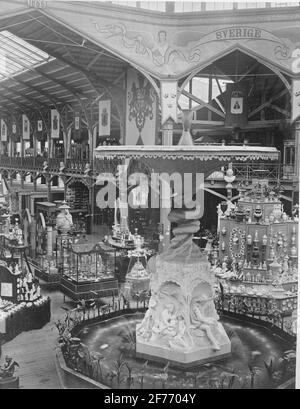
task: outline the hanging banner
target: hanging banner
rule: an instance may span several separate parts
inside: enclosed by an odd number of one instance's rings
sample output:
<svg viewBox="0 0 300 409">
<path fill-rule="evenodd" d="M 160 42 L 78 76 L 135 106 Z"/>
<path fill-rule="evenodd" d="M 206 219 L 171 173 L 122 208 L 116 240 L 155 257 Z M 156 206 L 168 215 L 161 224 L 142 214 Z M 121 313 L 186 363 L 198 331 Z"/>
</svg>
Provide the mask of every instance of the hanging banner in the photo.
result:
<svg viewBox="0 0 300 409">
<path fill-rule="evenodd" d="M 43 121 L 42 120 L 38 120 L 37 123 L 37 128 L 38 132 L 42 132 L 43 130 Z"/>
<path fill-rule="evenodd" d="M 57 110 L 55 109 L 51 109 L 51 138 L 53 139 L 57 139 L 59 138 L 60 126 L 60 116 Z"/>
<path fill-rule="evenodd" d="M 224 97 L 226 104 L 226 109 L 225 126 L 242 127 L 246 125 L 248 121 L 248 113 L 247 94 L 247 90 L 238 83 L 234 84 L 230 83 L 231 84 L 227 84 L 226 91 Z"/>
<path fill-rule="evenodd" d="M 110 135 L 110 131 L 111 111 L 111 102 L 110 100 L 106 100 L 104 101 L 99 101 L 99 130 L 98 135 L 101 136 L 108 136 Z"/>
<path fill-rule="evenodd" d="M 300 118 L 300 80 L 296 79 L 295 78 L 292 82 L 292 111 L 291 120 L 292 122 Z"/>
<path fill-rule="evenodd" d="M 7 126 L 4 120 L 2 118 L 1 120 L 1 142 L 7 142 Z"/>
<path fill-rule="evenodd" d="M 14 121 L 14 123 L 12 123 L 12 133 L 14 136 L 17 132 L 17 125 Z"/>
<path fill-rule="evenodd" d="M 77 116 L 75 118 L 75 130 L 79 130 L 80 128 L 80 118 L 81 117 Z"/>
<path fill-rule="evenodd" d="M 29 140 L 30 138 L 30 123 L 28 117 L 24 114 L 22 114 L 22 128 L 23 140 Z"/>
<path fill-rule="evenodd" d="M 75 115 L 74 120 L 74 126 L 75 130 L 74 133 L 74 140 L 76 141 L 80 141 L 81 135 L 81 118 L 80 113 L 77 112 Z"/>
<path fill-rule="evenodd" d="M 155 91 L 150 83 L 142 74 L 135 70 L 130 68 L 127 72 L 127 88 L 126 121 L 125 144 L 128 145 L 155 145 L 157 108 L 157 100 Z"/>
<path fill-rule="evenodd" d="M 177 124 L 177 81 L 161 81 L 161 123 L 164 124 L 168 119 L 172 119 Z"/>
</svg>

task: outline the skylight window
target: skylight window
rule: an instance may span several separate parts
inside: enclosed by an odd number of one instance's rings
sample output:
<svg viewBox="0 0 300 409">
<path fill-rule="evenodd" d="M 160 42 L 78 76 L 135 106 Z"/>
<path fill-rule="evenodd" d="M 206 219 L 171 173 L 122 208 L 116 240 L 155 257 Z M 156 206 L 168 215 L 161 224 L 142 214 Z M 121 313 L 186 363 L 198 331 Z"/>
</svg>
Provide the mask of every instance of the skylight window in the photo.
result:
<svg viewBox="0 0 300 409">
<path fill-rule="evenodd" d="M 13 76 L 50 60 L 50 56 L 36 47 L 30 44 L 17 36 L 6 30 L 0 32 L 0 80 L 10 76 Z"/>
</svg>

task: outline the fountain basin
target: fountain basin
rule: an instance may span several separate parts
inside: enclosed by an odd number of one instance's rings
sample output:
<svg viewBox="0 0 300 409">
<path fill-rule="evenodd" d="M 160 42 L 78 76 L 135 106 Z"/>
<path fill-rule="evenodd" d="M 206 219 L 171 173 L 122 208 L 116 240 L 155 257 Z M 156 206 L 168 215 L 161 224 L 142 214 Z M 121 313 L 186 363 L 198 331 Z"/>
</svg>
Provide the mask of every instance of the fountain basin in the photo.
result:
<svg viewBox="0 0 300 409">
<path fill-rule="evenodd" d="M 82 327 L 76 334 L 89 349 L 88 350 L 102 353 L 100 376 L 97 381 L 112 388 L 126 389 L 130 388 L 145 389 L 175 388 L 179 389 L 194 388 L 201 389 L 212 388 L 213 382 L 220 381 L 231 374 L 236 378 L 232 388 L 250 388 L 250 378 L 249 365 L 257 369 L 254 382 L 254 388 L 274 388 L 288 379 L 282 379 L 276 385 L 269 379 L 264 363 L 270 363 L 271 358 L 275 363 L 279 361 L 285 351 L 292 348 L 291 342 L 276 335 L 267 329 L 252 323 L 232 318 L 223 317 L 221 321 L 231 341 L 231 355 L 223 358 L 216 363 L 212 362 L 195 366 L 187 369 L 167 365 L 161 361 L 145 360 L 137 355 L 135 341 L 135 329 L 137 324 L 142 321 L 144 313 L 133 313 L 107 319 L 98 323 Z M 126 363 L 123 367 L 122 383 L 116 380 L 116 368 Z M 127 373 L 126 365 L 130 368 L 130 378 Z M 109 345 L 104 349 L 100 348 L 104 344 Z M 291 373 L 290 378 L 296 375 Z"/>
</svg>

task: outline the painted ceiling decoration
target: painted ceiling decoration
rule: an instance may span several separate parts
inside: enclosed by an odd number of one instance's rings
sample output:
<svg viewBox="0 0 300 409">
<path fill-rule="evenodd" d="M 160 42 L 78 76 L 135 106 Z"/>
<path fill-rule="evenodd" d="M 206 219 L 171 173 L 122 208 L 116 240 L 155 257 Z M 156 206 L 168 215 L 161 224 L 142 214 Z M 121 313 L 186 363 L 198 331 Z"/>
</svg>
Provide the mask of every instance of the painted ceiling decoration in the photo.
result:
<svg viewBox="0 0 300 409">
<path fill-rule="evenodd" d="M 88 5 L 83 6 L 81 2 L 60 4 L 54 1 L 50 3 L 42 13 L 56 19 L 71 28 L 79 27 L 82 35 L 114 54 L 119 56 L 157 78 L 180 78 L 197 68 L 205 66 L 213 59 L 226 53 L 235 48 L 241 48 L 286 72 L 292 73 L 293 54 L 300 44 L 299 25 L 296 21 L 280 22 L 280 29 L 276 15 L 265 21 L 261 15 L 259 19 L 256 14 L 250 14 L 246 17 L 240 18 L 238 25 L 234 16 L 228 18 L 228 24 L 224 25 L 224 20 L 214 16 L 215 25 L 212 26 L 207 18 L 197 14 L 189 18 L 181 17 L 177 19 L 166 15 L 163 17 L 147 15 L 142 11 L 133 15 L 125 9 L 121 12 L 114 12 L 114 16 L 109 13 L 108 8 L 98 3 L 96 7 L 92 2 Z"/>
</svg>

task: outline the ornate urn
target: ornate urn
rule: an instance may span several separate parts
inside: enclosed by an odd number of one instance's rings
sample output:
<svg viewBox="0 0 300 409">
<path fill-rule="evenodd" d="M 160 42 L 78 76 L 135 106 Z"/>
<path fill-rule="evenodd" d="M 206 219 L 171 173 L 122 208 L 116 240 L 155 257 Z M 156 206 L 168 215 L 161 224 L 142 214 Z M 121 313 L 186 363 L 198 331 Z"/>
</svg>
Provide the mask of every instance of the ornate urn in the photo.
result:
<svg viewBox="0 0 300 409">
<path fill-rule="evenodd" d="M 257 206 L 254 211 L 253 214 L 254 220 L 255 218 L 256 223 L 259 223 L 262 217 L 262 210 L 260 206 Z"/>
</svg>

